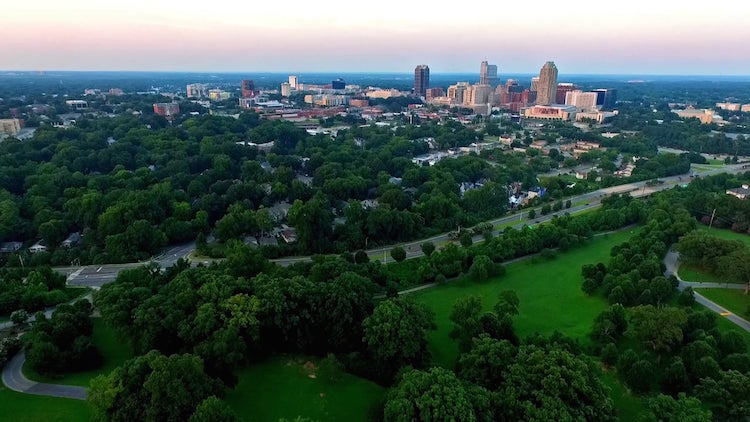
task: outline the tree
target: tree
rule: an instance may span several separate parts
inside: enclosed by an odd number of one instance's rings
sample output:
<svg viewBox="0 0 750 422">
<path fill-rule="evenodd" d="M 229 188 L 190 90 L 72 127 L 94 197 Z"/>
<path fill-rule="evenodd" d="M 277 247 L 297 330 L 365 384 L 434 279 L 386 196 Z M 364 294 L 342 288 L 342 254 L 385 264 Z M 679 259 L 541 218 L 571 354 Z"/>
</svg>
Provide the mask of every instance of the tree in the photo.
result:
<svg viewBox="0 0 750 422">
<path fill-rule="evenodd" d="M 655 397 L 648 400 L 648 413 L 643 415 L 640 420 L 642 422 L 712 422 L 712 415 L 710 411 L 703 409 L 701 401 L 693 397 L 687 397 L 684 393 L 680 393 L 676 399 L 670 396 L 659 394 Z"/>
<path fill-rule="evenodd" d="M 619 340 L 628 327 L 627 319 L 624 307 L 619 304 L 614 304 L 597 316 L 594 322 L 591 334 L 595 341 L 606 342 L 610 342 Z"/>
<path fill-rule="evenodd" d="M 684 289 L 680 293 L 678 297 L 678 301 L 679 305 L 686 307 L 691 307 L 695 302 L 694 293 L 693 288 L 689 286 Z"/>
<path fill-rule="evenodd" d="M 10 320 L 13 324 L 18 325 L 24 324 L 28 319 L 29 317 L 28 312 L 22 309 L 20 309 L 11 313 L 10 318 Z"/>
<path fill-rule="evenodd" d="M 652 363 L 647 360 L 642 359 L 637 361 L 632 365 L 630 367 L 625 375 L 627 384 L 635 391 L 641 393 L 649 392 L 653 383 L 654 371 L 655 369 Z"/>
<path fill-rule="evenodd" d="M 459 381 L 453 372 L 436 366 L 427 371 L 411 370 L 403 374 L 398 384 L 389 391 L 384 412 L 384 418 L 385 422 L 396 421 L 468 421 L 489 420 L 488 408 L 475 407 L 475 403 L 480 402 L 490 403 L 487 390 L 468 388 Z M 477 394 L 485 397 L 475 398 L 471 394 Z"/>
<path fill-rule="evenodd" d="M 519 310 L 520 301 L 514 290 L 505 290 L 500 293 L 498 302 L 494 306 L 495 311 L 498 316 L 502 316 L 506 315 L 513 316 L 518 315 Z"/>
<path fill-rule="evenodd" d="M 541 213 L 542 215 L 546 215 L 550 213 L 551 211 L 551 206 L 548 204 L 544 204 L 541 209 Z"/>
<path fill-rule="evenodd" d="M 490 390 L 502 385 L 509 367 L 514 361 L 517 349 L 510 341 L 494 339 L 485 333 L 473 338 L 471 349 L 460 355 L 457 367 L 457 373 L 460 378 Z"/>
<path fill-rule="evenodd" d="M 485 255 L 477 255 L 474 259 L 469 271 L 469 275 L 473 280 L 478 281 L 486 279 L 494 274 L 494 267 L 495 265 L 489 257 Z"/>
<path fill-rule="evenodd" d="M 534 209 L 530 209 L 528 213 L 528 219 L 533 220 L 536 216 L 536 210 Z"/>
<path fill-rule="evenodd" d="M 390 253 L 391 253 L 392 258 L 397 262 L 402 262 L 406 257 L 406 251 L 401 246 L 397 246 L 393 248 L 392 248 Z"/>
<path fill-rule="evenodd" d="M 567 209 L 571 208 L 572 204 L 571 200 L 567 200 L 565 203 L 565 208 Z"/>
<path fill-rule="evenodd" d="M 449 318 L 455 325 L 449 335 L 452 339 L 457 340 L 459 351 L 468 351 L 471 347 L 473 339 L 483 332 L 483 328 L 480 319 L 480 315 L 482 307 L 480 296 L 467 296 L 459 298 L 455 301 Z"/>
<path fill-rule="evenodd" d="M 130 360 L 107 375 L 101 375 L 93 379 L 89 390 L 88 401 L 94 412 L 94 420 L 100 421 L 117 420 L 121 421 L 142 420 L 181 421 L 188 420 L 195 412 L 197 407 L 207 398 L 221 393 L 224 387 L 221 383 L 209 377 L 204 373 L 202 359 L 188 354 L 166 357 L 155 350 Z M 209 403 L 205 403 L 204 410 L 208 407 L 214 407 Z"/>
<path fill-rule="evenodd" d="M 545 347 L 530 345 L 521 346 L 513 363 L 508 367 L 504 382 L 498 386 L 496 391 L 497 403 L 492 403 L 495 413 L 494 420 L 586 420 L 609 421 L 615 420 L 613 403 L 600 379 L 596 366 L 585 356 L 577 356 L 553 343 Z"/>
<path fill-rule="evenodd" d="M 363 264 L 369 262 L 369 257 L 366 252 L 362 250 L 358 250 L 355 254 L 354 257 L 355 263 L 359 264 Z"/>
<path fill-rule="evenodd" d="M 425 242 L 421 244 L 421 249 L 425 256 L 429 256 L 434 252 L 435 248 L 434 244 L 431 242 Z"/>
<path fill-rule="evenodd" d="M 472 235 L 467 231 L 463 233 L 462 233 L 460 238 L 460 242 L 463 247 L 467 248 L 473 244 L 473 242 Z"/>
<path fill-rule="evenodd" d="M 696 388 L 696 391 L 699 398 L 708 404 L 716 420 L 731 422 L 747 421 L 748 409 L 750 409 L 750 375 L 741 373 L 738 371 L 731 370 L 729 371 L 722 371 L 709 378 L 704 378 Z"/>
<path fill-rule="evenodd" d="M 657 353 L 664 354 L 668 353 L 682 342 L 683 338 L 682 326 L 686 323 L 688 319 L 686 313 L 681 309 L 672 307 L 656 308 L 651 305 L 633 307 L 632 314 L 632 328 L 634 333 L 642 342 L 645 347 Z"/>
<path fill-rule="evenodd" d="M 417 303 L 409 299 L 399 298 L 380 302 L 374 310 L 372 315 L 366 318 L 362 324 L 364 331 L 363 341 L 367 349 L 371 353 L 378 365 L 382 365 L 384 371 L 393 375 L 400 368 L 407 365 L 421 367 L 429 361 L 429 353 L 427 349 L 426 330 L 435 328 L 434 315 L 425 305 Z"/>
<path fill-rule="evenodd" d="M 235 422 L 239 420 L 237 416 L 231 408 L 223 401 L 214 396 L 210 396 L 202 401 L 198 406 L 188 422 Z"/>
</svg>

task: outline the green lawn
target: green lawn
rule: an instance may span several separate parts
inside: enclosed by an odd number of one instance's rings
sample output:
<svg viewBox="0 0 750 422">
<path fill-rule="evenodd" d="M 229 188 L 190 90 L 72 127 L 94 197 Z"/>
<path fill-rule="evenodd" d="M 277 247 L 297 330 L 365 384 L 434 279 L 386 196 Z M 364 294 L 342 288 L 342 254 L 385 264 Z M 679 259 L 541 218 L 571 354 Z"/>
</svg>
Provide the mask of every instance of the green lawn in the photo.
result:
<svg viewBox="0 0 750 422">
<path fill-rule="evenodd" d="M 482 296 L 484 309 L 490 310 L 502 290 L 515 290 L 520 300 L 520 314 L 516 318 L 514 324 L 516 332 L 522 337 L 537 332 L 548 334 L 556 330 L 587 343 L 587 337 L 595 317 L 608 306 L 603 298 L 596 296 L 586 296 L 581 290 L 581 265 L 588 263 L 607 262 L 612 247 L 625 241 L 631 236 L 631 229 L 618 233 L 597 237 L 584 246 L 559 255 L 551 261 L 531 259 L 507 265 L 507 275 L 482 282 L 463 280 L 415 293 L 417 300 L 428 305 L 436 314 L 437 330 L 429 333 L 429 349 L 436 364 L 449 368 L 453 367 L 458 353 L 456 343 L 447 336 L 453 327 L 448 317 L 457 298 L 470 295 Z"/>
<path fill-rule="evenodd" d="M 645 405 L 643 398 L 633 395 L 618 379 L 615 373 L 615 369 L 603 370 L 602 381 L 610 390 L 609 396 L 613 399 L 619 420 L 622 421 L 637 421 L 643 412 Z"/>
<path fill-rule="evenodd" d="M 342 421 L 367 420 L 370 412 L 381 412 L 385 389 L 374 383 L 346 373 L 338 369 L 324 366 L 320 367 L 321 359 L 298 356 L 278 356 L 261 363 L 249 366 L 238 373 L 239 381 L 235 389 L 227 393 L 226 400 L 239 416 L 249 421 L 276 421 L 282 418 L 291 419 L 301 416 L 318 421 Z"/>
<path fill-rule="evenodd" d="M 54 398 L 20 393 L 12 391 L 0 385 L 0 420 L 8 421 L 43 422 L 73 422 L 90 420 L 91 414 L 86 402 L 72 399 Z"/>
<path fill-rule="evenodd" d="M 750 307 L 750 295 L 745 295 L 744 290 L 730 289 L 696 289 L 696 292 L 710 300 L 722 306 L 727 310 L 745 319 L 750 319 L 750 317 L 747 315 L 748 307 Z"/>
<path fill-rule="evenodd" d="M 104 362 L 102 367 L 91 371 L 71 373 L 58 377 L 52 378 L 41 376 L 25 365 L 23 369 L 24 373 L 29 379 L 40 382 L 73 385 L 88 387 L 91 379 L 101 374 L 107 374 L 127 360 L 133 357 L 133 351 L 128 343 L 119 340 L 114 330 L 109 327 L 99 318 L 93 318 L 94 327 L 92 340 L 104 357 Z"/>
</svg>

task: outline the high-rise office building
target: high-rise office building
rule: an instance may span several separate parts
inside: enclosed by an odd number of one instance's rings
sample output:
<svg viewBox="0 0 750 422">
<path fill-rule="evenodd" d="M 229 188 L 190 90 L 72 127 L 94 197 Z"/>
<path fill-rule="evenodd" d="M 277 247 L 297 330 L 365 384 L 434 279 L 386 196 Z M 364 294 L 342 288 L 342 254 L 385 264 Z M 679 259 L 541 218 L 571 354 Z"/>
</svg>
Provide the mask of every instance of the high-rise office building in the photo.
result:
<svg viewBox="0 0 750 422">
<path fill-rule="evenodd" d="M 242 80 L 241 83 L 241 90 L 242 98 L 249 98 L 254 97 L 256 92 L 255 91 L 254 81 L 252 80 Z"/>
<path fill-rule="evenodd" d="M 281 85 L 281 89 L 280 90 L 281 96 L 285 97 L 289 97 L 291 93 L 291 86 L 289 83 L 285 82 L 284 81 Z"/>
<path fill-rule="evenodd" d="M 345 89 L 346 85 L 345 81 L 341 78 L 332 81 L 331 85 L 331 89 L 337 90 L 341 90 Z"/>
<path fill-rule="evenodd" d="M 537 92 L 538 90 L 539 81 L 539 77 L 532 77 L 530 91 Z"/>
<path fill-rule="evenodd" d="M 597 105 L 603 109 L 610 109 L 614 108 L 616 101 L 617 93 L 617 89 L 595 89 L 591 91 L 597 93 Z"/>
<path fill-rule="evenodd" d="M 470 86 L 468 82 L 459 82 L 455 85 L 452 85 L 448 87 L 447 96 L 451 99 L 451 103 L 456 104 L 462 104 L 464 100 L 464 95 L 466 91 Z"/>
<path fill-rule="evenodd" d="M 584 92 L 580 90 L 574 90 L 566 93 L 565 105 L 569 105 L 574 106 L 580 111 L 596 109 L 597 105 L 597 93 L 593 92 Z"/>
<path fill-rule="evenodd" d="M 295 75 L 290 75 L 288 78 L 288 82 L 290 86 L 291 89 L 297 89 L 298 81 L 298 77 Z"/>
<path fill-rule="evenodd" d="M 554 104 L 556 100 L 557 82 L 558 71 L 553 61 L 547 61 L 541 69 L 538 83 L 536 104 L 543 105 L 547 105 Z"/>
<path fill-rule="evenodd" d="M 493 90 L 497 85 L 497 66 L 488 64 L 489 63 L 485 60 L 481 62 L 480 69 L 480 84 L 492 86 Z"/>
<path fill-rule="evenodd" d="M 429 67 L 426 65 L 419 65 L 415 67 L 414 76 L 414 94 L 418 96 L 422 97 L 426 96 L 426 91 L 429 86 Z"/>
<path fill-rule="evenodd" d="M 579 89 L 576 85 L 572 83 L 559 83 L 557 86 L 556 100 L 555 103 L 558 104 L 566 104 L 566 96 L 567 92 L 573 91 Z"/>
</svg>

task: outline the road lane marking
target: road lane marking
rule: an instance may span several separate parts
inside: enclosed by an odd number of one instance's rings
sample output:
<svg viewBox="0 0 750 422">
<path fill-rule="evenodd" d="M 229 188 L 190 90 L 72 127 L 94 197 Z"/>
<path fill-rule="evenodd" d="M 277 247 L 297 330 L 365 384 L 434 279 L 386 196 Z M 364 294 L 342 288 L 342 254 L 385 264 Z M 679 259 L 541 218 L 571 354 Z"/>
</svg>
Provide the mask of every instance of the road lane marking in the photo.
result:
<svg viewBox="0 0 750 422">
<path fill-rule="evenodd" d="M 102 269 L 103 267 L 100 266 L 96 271 L 98 274 Z"/>
</svg>

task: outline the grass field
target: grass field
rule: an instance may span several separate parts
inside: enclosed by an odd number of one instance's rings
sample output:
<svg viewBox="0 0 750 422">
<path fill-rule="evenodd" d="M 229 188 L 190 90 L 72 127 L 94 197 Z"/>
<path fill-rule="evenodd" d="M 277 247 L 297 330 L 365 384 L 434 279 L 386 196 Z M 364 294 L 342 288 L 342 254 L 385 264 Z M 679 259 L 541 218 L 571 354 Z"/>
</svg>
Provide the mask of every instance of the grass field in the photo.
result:
<svg viewBox="0 0 750 422">
<path fill-rule="evenodd" d="M 127 360 L 133 357 L 133 351 L 128 343 L 119 340 L 114 330 L 109 327 L 99 318 L 93 318 L 94 327 L 92 341 L 103 355 L 104 359 L 102 367 L 91 371 L 72 373 L 66 374 L 60 377 L 51 378 L 41 376 L 25 365 L 23 369 L 24 373 L 29 379 L 40 382 L 73 385 L 88 387 L 91 379 L 101 374 L 107 374 Z"/>
<path fill-rule="evenodd" d="M 696 292 L 710 300 L 722 306 L 731 312 L 745 319 L 750 319 L 747 313 L 748 309 L 750 306 L 750 295 L 745 295 L 744 290 L 730 289 L 696 289 Z"/>
<path fill-rule="evenodd" d="M 436 314 L 437 330 L 429 333 L 429 349 L 436 364 L 449 368 L 453 367 L 458 353 L 456 343 L 448 337 L 452 327 L 449 317 L 454 301 L 460 297 L 471 295 L 482 296 L 484 309 L 489 310 L 497 300 L 499 292 L 506 290 L 515 290 L 520 300 L 520 313 L 514 321 L 514 327 L 518 335 L 522 337 L 537 332 L 548 334 L 556 330 L 586 343 L 594 319 L 607 305 L 605 299 L 595 296 L 586 296 L 581 290 L 581 265 L 588 263 L 607 262 L 611 247 L 623 242 L 631 236 L 631 230 L 594 238 L 587 245 L 559 255 L 551 261 L 542 261 L 531 259 L 507 265 L 507 275 L 482 282 L 462 280 L 414 294 L 417 300 L 428 305 Z"/>
<path fill-rule="evenodd" d="M 241 370 L 238 375 L 239 381 L 235 389 L 227 393 L 226 400 L 239 416 L 249 421 L 276 421 L 282 418 L 292 420 L 298 416 L 309 418 L 317 421 L 343 421 L 366 420 L 369 413 L 382 411 L 382 400 L 386 390 L 376 384 L 349 374 L 321 363 L 321 359 L 296 356 L 279 356 Z"/>
<path fill-rule="evenodd" d="M 10 390 L 0 384 L 0 420 L 7 421 L 46 422 L 82 422 L 90 420 L 91 414 L 86 402 L 72 399 L 55 398 L 18 393 Z"/>
<path fill-rule="evenodd" d="M 613 399 L 617 411 L 617 415 L 620 421 L 637 421 L 642 413 L 645 405 L 644 399 L 633 395 L 618 379 L 615 373 L 615 369 L 611 369 L 603 371 L 602 380 L 605 385 L 610 388 L 610 392 L 609 396 Z"/>
</svg>

